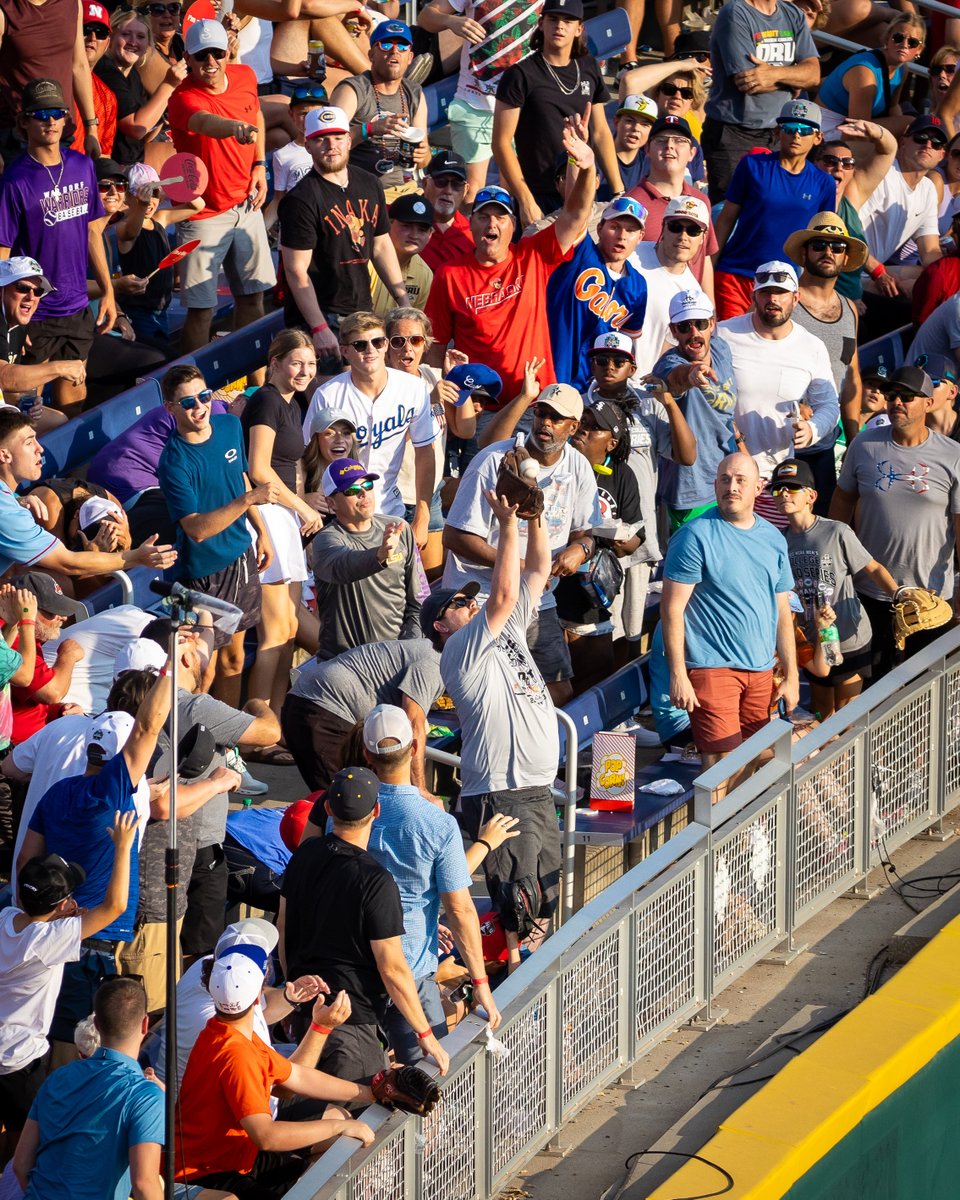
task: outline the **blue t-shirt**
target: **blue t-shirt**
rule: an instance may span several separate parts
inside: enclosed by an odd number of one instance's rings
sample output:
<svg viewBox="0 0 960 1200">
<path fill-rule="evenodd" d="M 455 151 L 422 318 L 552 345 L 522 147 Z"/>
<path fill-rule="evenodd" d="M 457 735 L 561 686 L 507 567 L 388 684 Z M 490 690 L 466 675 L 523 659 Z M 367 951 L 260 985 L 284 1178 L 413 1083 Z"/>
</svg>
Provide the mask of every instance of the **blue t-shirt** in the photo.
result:
<svg viewBox="0 0 960 1200">
<path fill-rule="evenodd" d="M 820 105 L 842 115 L 849 114 L 849 95 L 843 81 L 847 72 L 856 66 L 865 66 L 872 74 L 876 88 L 870 114 L 874 118 L 887 115 L 889 107 L 886 102 L 886 94 L 895 92 L 905 77 L 906 67 L 902 64 L 889 79 L 889 89 L 885 90 L 883 78 L 887 69 L 881 65 L 882 50 L 864 50 L 846 60 L 822 81 L 818 99 Z"/>
<path fill-rule="evenodd" d="M 697 459 L 691 466 L 684 466 L 668 460 L 661 460 L 661 491 L 668 504 L 675 509 L 691 509 L 715 501 L 714 483 L 720 460 L 736 449 L 733 432 L 734 413 L 737 396 L 736 382 L 730 346 L 714 333 L 710 343 L 710 365 L 718 376 L 718 382 L 702 388 L 691 388 L 678 398 L 678 403 L 696 439 Z M 656 376 L 665 377 L 676 367 L 689 365 L 689 361 L 677 349 L 671 349 L 662 356 L 652 370 Z"/>
<path fill-rule="evenodd" d="M 813 216 L 822 211 L 836 211 L 836 181 L 818 167 L 807 162 L 801 172 L 795 175 L 784 170 L 777 154 L 745 155 L 737 165 L 726 196 L 727 200 L 741 207 L 737 223 L 716 263 L 716 270 L 744 276 L 753 276 L 756 267 L 768 261 L 785 259 L 784 242 L 794 231 L 805 228 Z"/>
<path fill-rule="evenodd" d="M 592 380 L 588 354 L 597 335 L 613 330 L 634 338 L 641 335 L 647 300 L 647 286 L 642 274 L 627 261 L 619 278 L 614 277 L 602 262 L 596 243 L 587 235 L 573 251 L 572 257 L 554 270 L 547 284 L 547 313 L 555 371 L 557 381 L 570 384 L 583 393 Z"/>
<path fill-rule="evenodd" d="M 280 835 L 280 826 L 285 809 L 254 808 L 250 807 L 231 812 L 227 815 L 226 826 L 227 832 L 246 850 L 278 876 L 283 874 L 290 859 L 291 855 Z"/>
<path fill-rule="evenodd" d="M 104 900 L 113 867 L 114 847 L 108 831 L 113 826 L 115 813 L 135 811 L 134 790 L 124 756 L 120 753 L 107 761 L 96 775 L 79 775 L 60 780 L 43 795 L 29 822 L 29 828 L 44 837 L 47 853 L 57 853 L 67 860 L 79 863 L 86 872 L 86 880 L 73 894 L 81 908 L 94 908 Z M 131 852 L 129 897 L 125 912 L 96 936 L 105 940 L 128 941 L 132 940 L 139 897 L 139 840 L 135 839 Z"/>
<path fill-rule="evenodd" d="M 27 570 L 60 544 L 59 539 L 37 524 L 30 512 L 21 506 L 8 486 L 0 480 L 0 574 L 4 574 L 12 565 L 20 565 Z"/>
<path fill-rule="evenodd" d="M 733 526 L 716 508 L 683 526 L 669 541 L 663 575 L 676 582 L 696 585 L 685 611 L 685 657 L 688 667 L 703 668 L 725 667 L 753 671 L 765 671 L 773 666 L 778 618 L 777 594 L 791 590 L 793 585 L 785 537 L 767 521 L 757 516 L 750 530 Z"/>
<path fill-rule="evenodd" d="M 102 1047 L 89 1059 L 73 1062 L 52 1073 L 43 1084 L 28 1114 L 39 1126 L 40 1143 L 25 1195 L 26 1200 L 48 1200 L 52 1197 L 69 1196 L 73 1200 L 103 1200 L 130 1195 L 129 1149 L 147 1143 L 164 1144 L 164 1093 L 160 1087 L 145 1078 L 137 1062 L 125 1054 Z"/>
<path fill-rule="evenodd" d="M 246 491 L 245 475 L 247 464 L 242 427 L 239 419 L 229 413 L 210 418 L 211 436 L 204 442 L 192 443 L 175 433 L 169 438 L 160 457 L 157 474 L 172 521 L 177 524 L 178 574 L 181 579 L 196 580 L 215 574 L 241 558 L 252 544 L 245 516 L 241 515 L 225 529 L 200 543 L 189 538 L 179 524 L 181 518 L 196 513 L 211 512 L 228 504 Z"/>
</svg>

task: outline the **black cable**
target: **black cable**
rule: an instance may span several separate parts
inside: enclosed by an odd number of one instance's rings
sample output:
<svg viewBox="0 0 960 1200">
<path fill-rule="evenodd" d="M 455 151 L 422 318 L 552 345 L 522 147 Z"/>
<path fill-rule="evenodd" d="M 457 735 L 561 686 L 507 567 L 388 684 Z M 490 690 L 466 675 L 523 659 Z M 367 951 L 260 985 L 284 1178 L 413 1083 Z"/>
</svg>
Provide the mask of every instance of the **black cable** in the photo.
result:
<svg viewBox="0 0 960 1200">
<path fill-rule="evenodd" d="M 685 1197 L 675 1197 L 674 1200 L 708 1200 L 712 1197 L 720 1196 L 732 1190 L 735 1185 L 735 1181 L 732 1175 L 724 1168 L 718 1164 L 698 1154 L 654 1149 L 632 1152 L 625 1161 L 625 1169 L 629 1172 L 633 1160 L 648 1154 L 677 1157 L 698 1161 L 715 1170 L 723 1176 L 726 1182 L 722 1189 L 708 1193 L 702 1193 Z"/>
<path fill-rule="evenodd" d="M 719 1085 L 724 1081 L 751 1069 L 785 1049 L 801 1053 L 794 1044 L 814 1034 L 826 1031 L 839 1021 L 850 1009 L 846 1009 L 812 1026 L 796 1032 L 777 1035 L 773 1038 L 774 1044 L 763 1053 L 753 1058 L 739 1067 L 723 1074 L 714 1080 L 698 1098 L 701 1099 L 713 1090 L 720 1090 Z M 751 1079 L 735 1086 L 745 1086 L 751 1083 L 763 1081 L 758 1079 Z M 769 1076 L 763 1079 L 774 1078 Z"/>
<path fill-rule="evenodd" d="M 886 836 L 884 832 L 878 843 L 878 851 L 881 865 L 889 887 L 916 916 L 924 910 L 917 907 L 907 898 L 902 889 L 895 881 L 899 876 L 897 869 L 893 863 L 886 842 Z"/>
</svg>

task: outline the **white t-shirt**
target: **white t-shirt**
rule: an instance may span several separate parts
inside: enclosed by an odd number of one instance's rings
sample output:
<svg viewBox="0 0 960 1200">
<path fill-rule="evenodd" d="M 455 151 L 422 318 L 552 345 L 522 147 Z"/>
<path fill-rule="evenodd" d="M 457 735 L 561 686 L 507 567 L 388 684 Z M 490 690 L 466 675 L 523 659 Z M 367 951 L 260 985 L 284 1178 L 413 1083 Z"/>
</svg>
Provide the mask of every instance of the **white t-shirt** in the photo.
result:
<svg viewBox="0 0 960 1200">
<path fill-rule="evenodd" d="M 651 372 L 662 354 L 665 340 L 670 346 L 676 343 L 669 333 L 669 306 L 674 295 L 682 291 L 700 291 L 700 284 L 690 269 L 686 266 L 681 273 L 673 273 L 660 264 L 656 251 L 656 243 L 641 242 L 628 260 L 642 273 L 647 285 L 647 305 L 643 325 L 642 337 L 633 340 L 637 363 L 636 380 L 640 379 Z"/>
<path fill-rule="evenodd" d="M 18 1071 L 44 1054 L 48 1045 L 46 1036 L 51 1024 L 65 964 L 79 959 L 81 942 L 81 918 L 77 916 L 41 923 L 31 922 L 18 934 L 13 926 L 16 918 L 23 915 L 18 907 L 9 907 L 0 912 L 0 1027 L 0 1075 Z"/>
<path fill-rule="evenodd" d="M 145 626 L 155 617 L 134 605 L 123 605 L 95 615 L 63 630 L 58 638 L 45 643 L 43 649 L 44 658 L 52 668 L 55 664 L 60 642 L 69 638 L 80 644 L 85 652 L 84 658 L 75 665 L 70 685 L 61 702 L 76 704 L 87 713 L 98 714 L 105 710 L 107 699 L 113 682 L 116 655 L 130 642 L 138 637 Z"/>
<path fill-rule="evenodd" d="M 371 472 L 379 475 L 374 494 L 376 511 L 390 517 L 404 517 L 404 502 L 397 482 L 408 432 L 415 448 L 431 445 L 440 434 L 432 412 L 429 389 L 422 378 L 387 368 L 387 382 L 380 394 L 372 400 L 357 390 L 348 371 L 329 380 L 318 388 L 312 398 L 303 424 L 305 445 L 309 443 L 313 415 L 324 407 L 339 410 L 355 425 L 360 460 Z"/>
<path fill-rule="evenodd" d="M 416 501 L 415 461 L 412 443 L 409 436 L 405 442 L 403 458 L 397 482 L 405 505 L 413 505 Z M 446 436 L 447 432 L 446 414 L 444 405 L 442 401 L 433 404 L 433 412 L 438 434 L 434 442 L 435 466 L 435 486 L 439 486 L 444 476 Z M 442 374 L 437 368 L 424 364 L 418 368 L 431 393 Z"/>
<path fill-rule="evenodd" d="M 273 153 L 273 163 L 274 185 L 276 191 L 287 193 L 312 169 L 312 161 L 309 151 L 295 142 L 290 142 Z"/>
<path fill-rule="evenodd" d="M 839 418 L 839 402 L 828 351 L 822 341 L 794 322 L 786 338 L 775 340 L 763 338 L 754 330 L 751 312 L 719 323 L 718 332 L 730 346 L 737 389 L 735 420 L 763 478 L 769 478 L 775 466 L 793 453 L 794 402 L 806 402 L 813 410 L 814 444 L 832 431 Z"/>
<path fill-rule="evenodd" d="M 914 189 L 909 188 L 896 161 L 861 208 L 860 215 L 866 241 L 873 255 L 882 263 L 889 261 L 905 242 L 927 235 L 939 237 L 938 206 L 937 194 L 933 182 L 925 176 Z"/>
<path fill-rule="evenodd" d="M 538 483 L 544 494 L 544 512 L 541 520 L 546 522 L 551 553 L 555 556 L 568 544 L 571 531 L 591 529 L 601 523 L 602 515 L 595 474 L 587 458 L 567 444 L 555 465 L 540 468 Z M 479 536 L 492 547 L 498 546 L 499 525 L 483 495 L 484 491 L 494 486 L 503 454 L 514 446 L 514 439 L 494 443 L 480 452 L 472 461 L 463 476 L 447 520 L 447 525 Z M 470 580 L 477 580 L 481 586 L 477 603 L 483 603 L 489 592 L 492 568 L 463 561 L 451 552 L 447 555 L 443 578 L 443 588 L 458 587 Z M 552 590 L 547 590 L 540 601 L 540 610 L 556 607 Z M 525 522 L 519 525 L 520 557 L 525 555 L 527 527 Z"/>
<path fill-rule="evenodd" d="M 28 824 L 41 799 L 52 786 L 61 780 L 84 773 L 86 766 L 86 746 L 94 717 L 83 715 L 67 715 L 49 723 L 24 742 L 12 748 L 12 761 L 17 770 L 30 775 L 30 779 L 15 844 L 11 883 L 15 898 L 17 885 L 16 863 L 27 831 Z M 136 787 L 133 798 L 136 811 L 141 818 L 149 817 L 149 783 L 144 777 Z M 146 820 L 138 835 L 141 843 Z"/>
</svg>

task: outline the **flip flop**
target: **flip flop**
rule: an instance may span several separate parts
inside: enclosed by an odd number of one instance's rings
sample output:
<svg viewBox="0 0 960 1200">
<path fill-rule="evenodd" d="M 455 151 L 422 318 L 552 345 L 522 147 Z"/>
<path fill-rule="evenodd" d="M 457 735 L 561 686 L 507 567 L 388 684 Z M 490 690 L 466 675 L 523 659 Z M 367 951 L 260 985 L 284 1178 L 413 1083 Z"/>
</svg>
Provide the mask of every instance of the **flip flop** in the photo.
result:
<svg viewBox="0 0 960 1200">
<path fill-rule="evenodd" d="M 243 755 L 245 762 L 263 765 L 280 766 L 292 766 L 295 761 L 291 753 L 285 748 L 279 745 L 253 749 L 244 748 Z"/>
</svg>

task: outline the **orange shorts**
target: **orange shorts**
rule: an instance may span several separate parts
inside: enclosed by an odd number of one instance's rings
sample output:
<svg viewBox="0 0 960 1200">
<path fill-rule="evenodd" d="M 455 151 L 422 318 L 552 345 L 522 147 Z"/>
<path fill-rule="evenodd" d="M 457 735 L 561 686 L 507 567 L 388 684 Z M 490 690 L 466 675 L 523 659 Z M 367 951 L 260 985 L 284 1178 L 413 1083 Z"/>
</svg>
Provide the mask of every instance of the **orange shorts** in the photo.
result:
<svg viewBox="0 0 960 1200">
<path fill-rule="evenodd" d="M 753 304 L 753 286 L 754 280 L 752 276 L 742 276 L 720 270 L 714 273 L 714 292 L 717 321 L 724 320 L 749 312 Z"/>
<path fill-rule="evenodd" d="M 750 671 L 720 667 L 716 668 L 691 668 L 688 673 L 699 704 L 690 715 L 694 743 L 700 753 L 728 753 L 769 722 L 774 671 Z"/>
</svg>

